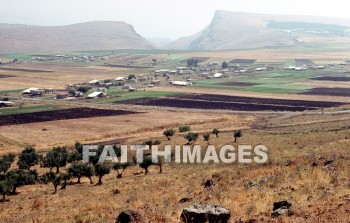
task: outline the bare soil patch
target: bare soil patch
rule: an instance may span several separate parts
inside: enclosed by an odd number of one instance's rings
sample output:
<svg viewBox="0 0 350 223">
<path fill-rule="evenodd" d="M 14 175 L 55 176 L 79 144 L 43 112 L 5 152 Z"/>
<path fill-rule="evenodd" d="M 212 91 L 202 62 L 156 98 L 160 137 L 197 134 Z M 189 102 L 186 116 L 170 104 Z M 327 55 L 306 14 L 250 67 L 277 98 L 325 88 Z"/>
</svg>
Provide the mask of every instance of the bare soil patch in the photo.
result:
<svg viewBox="0 0 350 223">
<path fill-rule="evenodd" d="M 40 73 L 51 73 L 55 71 L 50 70 L 46 70 L 32 69 L 16 68 L 0 68 L 0 70 L 15 71 L 23 72 Z"/>
<path fill-rule="evenodd" d="M 252 64 L 256 62 L 256 59 L 231 59 L 233 60 L 229 61 L 229 63 L 244 64 Z"/>
<path fill-rule="evenodd" d="M 17 76 L 3 74 L 0 74 L 0 78 L 8 78 L 15 77 Z"/>
<path fill-rule="evenodd" d="M 303 92 L 302 94 L 311 95 L 318 95 L 335 96 L 350 97 L 350 88 L 316 88 L 312 89 L 307 92 Z"/>
<path fill-rule="evenodd" d="M 104 109 L 84 108 L 71 108 L 73 109 L 68 109 L 52 111 L 37 112 L 31 113 L 19 114 L 0 116 L 0 126 L 23 124 L 41 122 L 72 119 L 77 119 L 97 117 L 111 116 L 126 115 L 132 114 L 136 114 L 139 112 L 134 112 L 122 110 L 108 110 Z"/>
<path fill-rule="evenodd" d="M 202 94 L 201 95 L 195 94 L 182 94 L 184 95 L 179 95 L 162 98 L 142 98 L 123 101 L 122 103 L 127 104 L 150 106 L 173 107 L 181 108 L 198 109 L 230 110 L 239 111 L 296 111 L 315 110 L 321 108 L 334 107 L 342 105 L 344 103 L 330 102 L 326 102 L 290 100 L 267 99 L 247 97 L 229 96 L 220 95 Z"/>
<path fill-rule="evenodd" d="M 194 57 L 192 58 L 198 61 L 198 63 L 201 63 L 211 58 L 209 57 Z M 186 63 L 187 61 L 187 59 L 180 61 L 182 63 Z"/>
<path fill-rule="evenodd" d="M 107 67 L 122 68 L 126 68 L 137 69 L 141 69 L 152 68 L 148 66 L 138 66 L 128 65 L 112 64 L 106 64 L 101 66 Z"/>
<path fill-rule="evenodd" d="M 350 77 L 340 76 L 321 76 L 323 77 L 319 77 L 309 78 L 313 80 L 326 81 L 330 81 L 345 82 L 350 81 Z"/>
<path fill-rule="evenodd" d="M 308 59 L 294 59 L 294 60 L 296 64 L 296 65 L 300 66 L 298 65 L 305 65 L 303 64 L 308 65 L 313 65 L 314 63 L 312 60 Z"/>
</svg>

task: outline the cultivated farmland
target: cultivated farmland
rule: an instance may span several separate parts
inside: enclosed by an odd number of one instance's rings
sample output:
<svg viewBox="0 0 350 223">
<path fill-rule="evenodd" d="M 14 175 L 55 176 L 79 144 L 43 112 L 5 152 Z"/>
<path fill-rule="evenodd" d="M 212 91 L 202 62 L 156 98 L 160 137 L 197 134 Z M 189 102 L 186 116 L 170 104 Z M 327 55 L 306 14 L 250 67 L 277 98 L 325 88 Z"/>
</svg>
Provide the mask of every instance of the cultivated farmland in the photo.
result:
<svg viewBox="0 0 350 223">
<path fill-rule="evenodd" d="M 195 109 L 204 109 L 223 110 L 246 111 L 298 111 L 313 110 L 321 108 L 334 107 L 343 105 L 342 103 L 328 102 L 315 102 L 291 100 L 265 99 L 246 97 L 223 96 L 204 94 L 206 95 L 179 95 L 171 97 L 161 98 L 142 98 L 124 101 L 121 103 L 128 104 L 150 106 L 171 107 Z"/>
<path fill-rule="evenodd" d="M 89 118 L 98 117 L 110 116 L 127 115 L 136 114 L 136 112 L 117 110 L 94 109 L 90 108 L 73 108 L 71 109 L 67 109 L 50 111 L 40 112 L 26 113 L 22 114 L 6 115 L 0 116 L 0 126 L 13 125 L 31 123 L 42 122 L 62 120 L 73 119 Z"/>
</svg>

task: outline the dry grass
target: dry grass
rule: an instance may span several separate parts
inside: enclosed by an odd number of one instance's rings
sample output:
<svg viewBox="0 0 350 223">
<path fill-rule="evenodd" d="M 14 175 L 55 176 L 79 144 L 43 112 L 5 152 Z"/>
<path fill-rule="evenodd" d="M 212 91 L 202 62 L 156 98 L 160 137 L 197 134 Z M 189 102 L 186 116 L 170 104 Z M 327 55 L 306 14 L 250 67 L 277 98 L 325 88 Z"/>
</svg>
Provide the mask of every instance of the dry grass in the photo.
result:
<svg viewBox="0 0 350 223">
<path fill-rule="evenodd" d="M 116 171 L 104 178 L 104 185 L 100 186 L 90 185 L 86 178 L 81 185 L 74 184 L 75 180 L 64 190 L 53 196 L 53 185 L 36 185 L 19 188 L 20 195 L 10 197 L 11 201 L 7 203 L 0 203 L 2 222 L 113 222 L 119 212 L 128 208 L 139 211 L 150 222 L 179 222 L 179 217 L 183 207 L 198 202 L 219 204 L 228 208 L 231 212 L 233 221 L 240 219 L 245 220 L 256 219 L 260 222 L 349 222 L 350 200 L 350 175 L 349 171 L 350 159 L 348 152 L 350 145 L 350 122 L 344 115 L 336 116 L 329 116 L 325 115 L 316 117 L 305 115 L 282 119 L 266 119 L 264 123 L 260 118 L 259 124 L 265 123 L 268 128 L 260 129 L 248 129 L 243 131 L 243 137 L 234 145 L 243 144 L 264 144 L 269 148 L 270 162 L 265 165 L 242 165 L 238 164 L 228 165 L 219 164 L 203 165 L 187 165 L 173 164 L 165 165 L 163 174 L 158 174 L 157 168 L 152 168 L 149 175 L 143 176 L 141 168 L 133 167 L 127 170 L 122 179 L 116 179 Z M 292 202 L 293 216 L 270 219 L 273 201 L 288 200 Z M 215 123 L 203 123 L 198 120 L 198 125 L 193 125 L 195 132 L 206 132 L 219 125 L 220 128 L 234 129 L 239 126 L 237 122 L 229 126 L 226 119 Z M 218 148 L 224 144 L 233 143 L 231 129 L 229 132 L 221 133 L 218 138 L 212 136 L 211 143 Z M 130 141 L 141 142 L 148 138 L 159 139 L 160 135 L 158 131 L 149 131 Z M 215 181 L 215 186 L 211 189 L 204 189 L 203 182 L 214 174 L 219 174 L 221 179 Z M 329 172 L 323 168 L 323 161 L 334 157 L 336 170 Z M 187 141 L 179 134 L 173 138 L 172 143 L 182 144 Z M 192 198 L 192 202 L 179 205 L 178 200 L 185 197 Z M 205 147 L 206 143 L 200 138 L 197 143 Z M 119 189 L 121 194 L 113 194 L 113 189 Z M 292 160 L 290 167 L 285 165 L 286 160 Z M 312 162 L 316 162 L 320 165 L 316 167 L 310 166 Z M 162 143 L 169 143 L 164 137 Z M 338 117 L 341 121 L 336 121 Z"/>
<path fill-rule="evenodd" d="M 0 141 L 0 155 L 9 151 L 18 152 L 23 148 L 23 144 L 35 145 L 41 151 L 47 150 L 54 146 L 71 145 L 78 140 L 84 143 L 89 143 L 119 139 L 130 139 L 130 140 L 148 135 L 152 137 L 159 136 L 167 128 L 175 128 L 184 123 L 191 124 L 194 130 L 200 131 L 211 125 L 214 125 L 223 129 L 229 129 L 233 127 L 249 125 L 252 121 L 257 119 L 257 117 L 232 115 L 189 112 L 149 111 L 145 113 L 121 116 L 102 117 L 83 119 L 54 121 L 39 123 L 33 123 L 20 125 L 4 126 L 0 127 L 1 136 Z M 14 143 L 8 143 L 9 140 Z M 41 130 L 46 129 L 46 131 Z"/>
</svg>

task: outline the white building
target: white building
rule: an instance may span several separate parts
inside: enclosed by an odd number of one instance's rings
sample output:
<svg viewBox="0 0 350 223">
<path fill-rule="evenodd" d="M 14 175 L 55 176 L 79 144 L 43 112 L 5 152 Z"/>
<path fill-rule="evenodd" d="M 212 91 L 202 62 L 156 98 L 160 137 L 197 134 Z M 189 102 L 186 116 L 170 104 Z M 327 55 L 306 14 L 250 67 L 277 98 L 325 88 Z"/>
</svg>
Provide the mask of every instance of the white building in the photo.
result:
<svg viewBox="0 0 350 223">
<path fill-rule="evenodd" d="M 218 78 L 222 77 L 223 74 L 219 73 L 215 73 L 213 76 L 213 78 Z"/>
<path fill-rule="evenodd" d="M 87 98 L 91 99 L 95 98 L 99 98 L 104 96 L 104 94 L 105 93 L 101 92 L 96 91 L 98 92 L 94 92 L 88 95 Z"/>
<path fill-rule="evenodd" d="M 172 85 L 181 86 L 187 86 L 190 84 L 188 82 L 182 81 L 174 81 L 173 80 Z"/>
</svg>

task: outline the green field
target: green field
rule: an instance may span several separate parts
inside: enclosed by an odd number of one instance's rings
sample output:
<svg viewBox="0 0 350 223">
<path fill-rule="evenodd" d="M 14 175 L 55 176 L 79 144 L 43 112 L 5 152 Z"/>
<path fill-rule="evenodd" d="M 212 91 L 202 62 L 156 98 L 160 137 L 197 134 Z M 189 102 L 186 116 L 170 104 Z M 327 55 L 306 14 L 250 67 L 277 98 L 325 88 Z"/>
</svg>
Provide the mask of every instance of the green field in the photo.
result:
<svg viewBox="0 0 350 223">
<path fill-rule="evenodd" d="M 7 58 L 15 59 L 19 59 L 23 60 L 32 58 L 33 56 L 32 54 L 24 53 L 13 53 L 11 54 L 0 54 L 0 57 Z"/>
<path fill-rule="evenodd" d="M 143 98 L 147 98 L 158 97 L 174 95 L 178 94 L 182 94 L 182 92 L 175 92 L 149 91 L 138 91 L 134 92 L 129 92 L 121 94 L 121 97 L 103 99 L 97 100 L 97 103 L 111 103 L 115 102 L 128 100 L 132 99 Z"/>
<path fill-rule="evenodd" d="M 309 78 L 318 76 L 322 74 L 336 73 L 340 71 L 326 69 L 324 70 L 307 70 L 303 71 L 283 70 L 278 70 L 267 72 L 258 72 L 242 74 L 236 75 L 231 78 L 219 79 L 211 79 L 194 81 L 195 85 L 191 86 L 198 88 L 218 89 L 251 92 L 271 93 L 278 94 L 292 94 L 301 93 L 305 91 L 309 90 L 313 88 L 312 86 L 305 86 L 293 85 L 293 83 L 300 82 L 306 83 L 312 81 Z M 236 86 L 222 85 L 226 82 L 243 82 L 247 83 L 254 84 L 254 86 Z M 295 62 L 292 59 L 289 63 Z"/>
<path fill-rule="evenodd" d="M 0 90 L 0 95 L 4 95 L 10 93 L 18 93 L 23 91 L 25 89 L 14 89 L 10 90 Z"/>
<path fill-rule="evenodd" d="M 107 94 L 112 95 L 116 95 L 120 94 L 125 93 L 125 90 L 123 90 L 119 88 L 110 88 L 107 90 Z"/>
<path fill-rule="evenodd" d="M 30 113 L 44 111 L 48 111 L 59 110 L 63 109 L 62 107 L 55 105 L 35 105 L 31 106 L 26 106 L 19 108 L 21 107 L 7 108 L 1 108 L 0 111 L 0 116 L 16 114 Z"/>
</svg>

